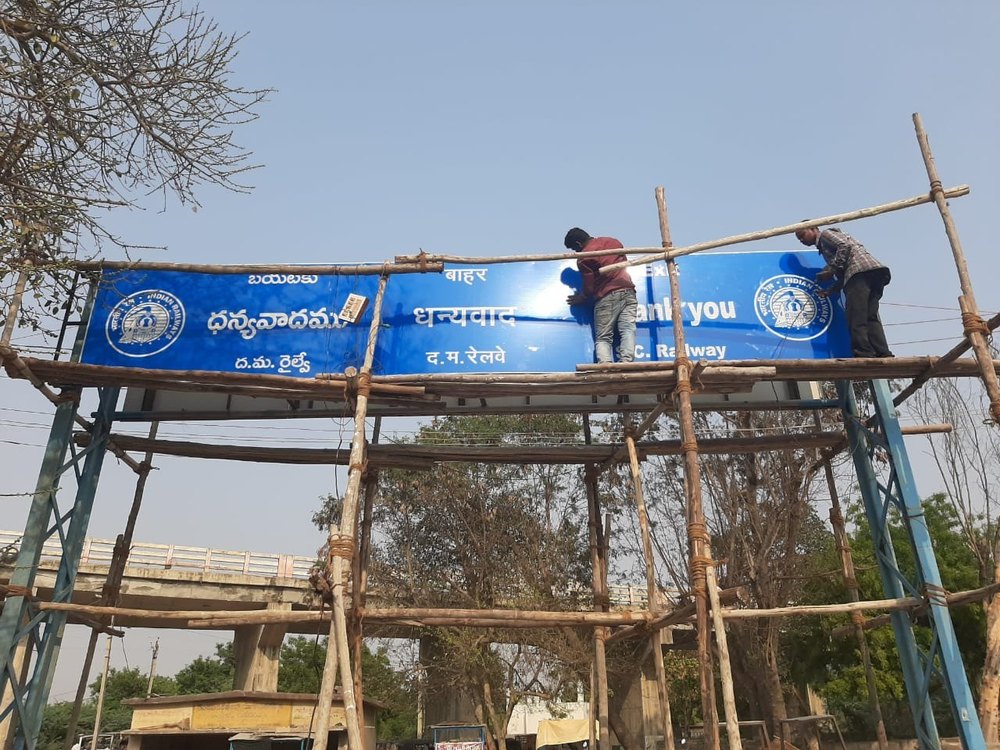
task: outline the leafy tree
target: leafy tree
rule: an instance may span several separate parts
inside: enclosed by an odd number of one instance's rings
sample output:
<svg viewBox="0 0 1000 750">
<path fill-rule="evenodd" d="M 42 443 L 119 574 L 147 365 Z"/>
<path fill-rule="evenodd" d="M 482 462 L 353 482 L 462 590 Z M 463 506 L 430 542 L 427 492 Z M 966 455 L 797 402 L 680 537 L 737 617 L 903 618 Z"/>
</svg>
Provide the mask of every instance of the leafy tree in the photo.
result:
<svg viewBox="0 0 1000 750">
<path fill-rule="evenodd" d="M 783 636 L 783 645 L 792 674 L 798 679 L 813 684 L 832 712 L 839 716 L 846 732 L 855 737 L 869 737 L 872 731 L 863 673 L 853 638 L 830 638 L 831 628 L 850 623 L 846 616 L 835 617 L 797 618 L 788 625 Z M 954 592 L 974 587 L 977 580 L 977 561 L 964 542 L 963 532 L 952 504 L 940 493 L 923 500 L 924 517 L 932 537 L 944 587 Z M 914 732 L 892 629 L 886 627 L 866 632 L 888 735 L 898 737 L 912 737 Z M 885 597 L 875 560 L 869 527 L 860 509 L 853 508 L 848 518 L 854 529 L 851 542 L 862 599 L 877 599 Z M 985 646 L 985 615 L 981 607 L 961 607 L 950 610 L 967 669 L 981 664 Z M 845 601 L 846 593 L 839 577 L 830 576 L 809 581 L 804 591 L 802 602 Z M 914 569 L 914 560 L 904 528 L 896 521 L 891 521 L 890 531 L 900 569 L 910 576 Z M 942 736 L 955 730 L 942 686 L 937 683 L 932 689 L 931 697 Z M 925 650 L 930 644 L 930 632 L 919 618 L 914 632 L 918 643 Z M 830 552 L 826 558 L 832 569 L 836 565 L 835 552 Z M 969 681 L 976 682 L 974 670 Z"/>
<path fill-rule="evenodd" d="M 25 0 L 4 3 L 0 11 L 0 256 L 0 282 L 9 270 L 28 261 L 54 271 L 60 262 L 107 243 L 130 247 L 105 225 L 108 208 L 134 208 L 151 191 L 197 206 L 196 189 L 204 183 L 244 191 L 240 178 L 251 166 L 248 153 L 233 143 L 233 130 L 251 119 L 267 92 L 234 86 L 230 77 L 240 37 L 221 33 L 213 21 L 194 6 L 185 7 L 181 0 Z M 62 290 L 39 273 L 31 279 L 36 292 L 57 304 Z"/>
<path fill-rule="evenodd" d="M 216 655 L 212 657 L 199 657 L 178 671 L 175 677 L 178 694 L 193 694 L 232 691 L 235 675 L 235 658 L 232 643 L 220 643 L 215 646 Z"/>
<path fill-rule="evenodd" d="M 362 652 L 362 672 L 366 699 L 373 699 L 387 706 L 379 714 L 376 723 L 376 732 L 378 740 L 389 740 L 414 737 L 416 729 L 416 689 L 412 679 L 406 674 L 393 668 L 385 648 L 372 652 L 366 645 Z M 327 639 L 296 636 L 286 640 L 281 649 L 278 687 L 279 691 L 310 693 L 318 693 L 320 685 L 327 647 Z"/>
<path fill-rule="evenodd" d="M 101 721 L 101 731 L 116 731 L 129 728 L 131 722 L 132 708 L 122 703 L 126 699 L 145 697 L 148 684 L 148 675 L 141 672 L 138 668 L 124 669 L 113 669 L 109 670 L 105 691 L 105 695 Z M 158 676 L 154 678 L 153 692 L 159 695 L 172 695 L 177 693 L 177 684 L 173 678 Z M 90 684 L 91 703 L 96 705 L 100 689 L 100 677 Z"/>
</svg>

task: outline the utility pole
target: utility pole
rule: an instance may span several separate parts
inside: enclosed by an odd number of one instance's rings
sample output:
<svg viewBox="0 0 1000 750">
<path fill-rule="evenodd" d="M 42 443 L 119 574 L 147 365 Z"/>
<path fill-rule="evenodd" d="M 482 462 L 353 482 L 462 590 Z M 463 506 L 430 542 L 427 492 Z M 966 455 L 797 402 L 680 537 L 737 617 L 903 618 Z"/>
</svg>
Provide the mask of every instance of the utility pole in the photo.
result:
<svg viewBox="0 0 1000 750">
<path fill-rule="evenodd" d="M 156 665 L 158 656 L 159 644 L 159 638 L 157 638 L 152 648 L 152 653 L 146 694 L 146 698 L 150 698 L 152 694 L 154 680 L 156 675 Z"/>
</svg>

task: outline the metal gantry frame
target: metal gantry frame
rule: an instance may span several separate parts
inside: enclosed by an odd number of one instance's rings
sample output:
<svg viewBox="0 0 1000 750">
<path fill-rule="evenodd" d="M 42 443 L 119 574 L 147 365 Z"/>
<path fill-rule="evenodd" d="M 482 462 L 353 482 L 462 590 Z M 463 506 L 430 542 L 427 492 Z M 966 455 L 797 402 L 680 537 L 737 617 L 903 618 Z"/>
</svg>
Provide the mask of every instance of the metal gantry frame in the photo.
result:
<svg viewBox="0 0 1000 750">
<path fill-rule="evenodd" d="M 926 623 L 932 632 L 930 646 L 926 651 L 918 646 L 909 612 L 895 611 L 890 616 L 918 741 L 922 750 L 940 748 L 940 740 L 930 700 L 931 683 L 939 677 L 947 691 L 950 705 L 962 745 L 967 750 L 985 750 L 986 745 L 956 637 L 928 528 L 925 520 L 888 382 L 882 379 L 857 384 L 870 390 L 874 414 L 867 422 L 860 413 L 852 382 L 840 380 L 838 387 L 851 452 L 885 594 L 890 598 L 909 596 L 924 598 L 928 609 Z M 908 573 L 899 567 L 890 534 L 890 524 L 894 521 L 903 526 L 913 554 L 914 570 Z"/>
<path fill-rule="evenodd" d="M 120 388 L 110 386 L 98 388 L 99 403 L 92 426 L 90 445 L 80 450 L 73 445 L 73 434 L 81 391 L 75 388 L 63 390 L 64 401 L 57 406 L 19 551 L 0 618 L 0 720 L 12 715 L 19 723 L 15 749 L 34 750 L 50 689 L 68 615 L 61 611 L 39 609 L 32 601 L 31 594 L 44 544 L 48 539 L 58 538 L 62 551 L 56 574 L 53 602 L 70 602 L 92 510 Z M 72 504 L 67 508 L 60 508 L 57 495 L 62 477 L 72 475 L 77 486 Z"/>
</svg>

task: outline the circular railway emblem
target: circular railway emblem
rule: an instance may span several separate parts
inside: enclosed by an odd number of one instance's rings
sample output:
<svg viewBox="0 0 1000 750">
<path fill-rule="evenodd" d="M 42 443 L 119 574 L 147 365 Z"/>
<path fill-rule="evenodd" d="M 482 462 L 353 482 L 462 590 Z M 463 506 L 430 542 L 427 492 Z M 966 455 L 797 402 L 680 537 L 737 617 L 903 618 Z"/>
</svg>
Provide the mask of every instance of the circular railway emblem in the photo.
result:
<svg viewBox="0 0 1000 750">
<path fill-rule="evenodd" d="M 805 341 L 818 337 L 827 330 L 832 319 L 833 306 L 829 298 L 818 295 L 821 288 L 815 281 L 794 274 L 782 274 L 768 279 L 760 284 L 754 295 L 754 307 L 757 317 L 767 330 L 779 338 L 796 341 Z"/>
<path fill-rule="evenodd" d="M 170 346 L 179 336 L 185 324 L 185 309 L 180 300 L 171 293 L 161 290 L 144 290 L 125 297 L 112 308 L 106 323 L 106 336 L 111 348 L 125 356 L 139 358 L 158 354 Z"/>
</svg>

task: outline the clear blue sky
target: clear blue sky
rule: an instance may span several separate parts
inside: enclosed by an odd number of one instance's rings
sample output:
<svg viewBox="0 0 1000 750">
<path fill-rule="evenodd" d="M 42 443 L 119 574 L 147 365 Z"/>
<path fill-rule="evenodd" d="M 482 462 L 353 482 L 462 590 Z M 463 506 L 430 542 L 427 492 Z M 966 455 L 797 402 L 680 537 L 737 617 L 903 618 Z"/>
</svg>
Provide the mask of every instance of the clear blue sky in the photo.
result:
<svg viewBox="0 0 1000 750">
<path fill-rule="evenodd" d="M 471 255 L 560 251 L 564 231 L 575 224 L 635 246 L 659 243 L 653 187 L 666 186 L 674 243 L 685 244 L 908 197 L 928 190 L 909 115 L 922 112 L 945 186 L 968 182 L 973 194 L 952 204 L 984 311 L 1000 309 L 995 283 L 1000 271 L 990 225 L 1000 194 L 1000 101 L 995 50 L 1000 4 L 986 0 L 947 4 L 923 0 L 827 3 L 784 1 L 695 3 L 570 1 L 275 3 L 217 0 L 204 6 L 226 31 L 247 32 L 233 75 L 243 85 L 275 88 L 258 121 L 236 133 L 264 166 L 249 178 L 258 187 L 249 197 L 205 189 L 199 212 L 151 199 L 149 211 L 115 218 L 115 225 L 135 243 L 166 244 L 169 251 L 146 259 L 227 263 L 379 261 L 420 250 Z M 319 495 L 334 489 L 333 470 L 262 467 L 164 459 L 151 479 L 136 539 L 311 554 L 321 541 L 307 521 Z M 959 287 L 939 217 L 929 206 L 846 226 L 894 271 L 883 310 L 896 354 L 942 353 L 960 336 L 956 300 Z M 32 489 L 46 432 L 51 409 L 21 382 L 0 382 L 0 439 L 29 445 L 0 444 L 0 494 Z M 129 471 L 108 465 L 91 527 L 94 535 L 112 537 L 121 530 L 133 486 Z M 169 673 L 211 644 L 211 635 L 173 636 L 161 655 L 161 672 Z M 57 699 L 73 688 L 80 639 L 71 633 L 54 691 Z M 349 440 L 340 427 L 328 423 L 273 435 Z M 131 665 L 148 662 L 148 633 L 135 632 L 125 641 Z M 2 497 L 4 527 L 20 528 L 26 501 Z M 756 249 L 800 247 L 787 237 L 759 244 Z M 212 434 L 232 437 L 238 429 L 220 426 Z M 937 489 L 929 474 L 920 490 Z"/>
</svg>

